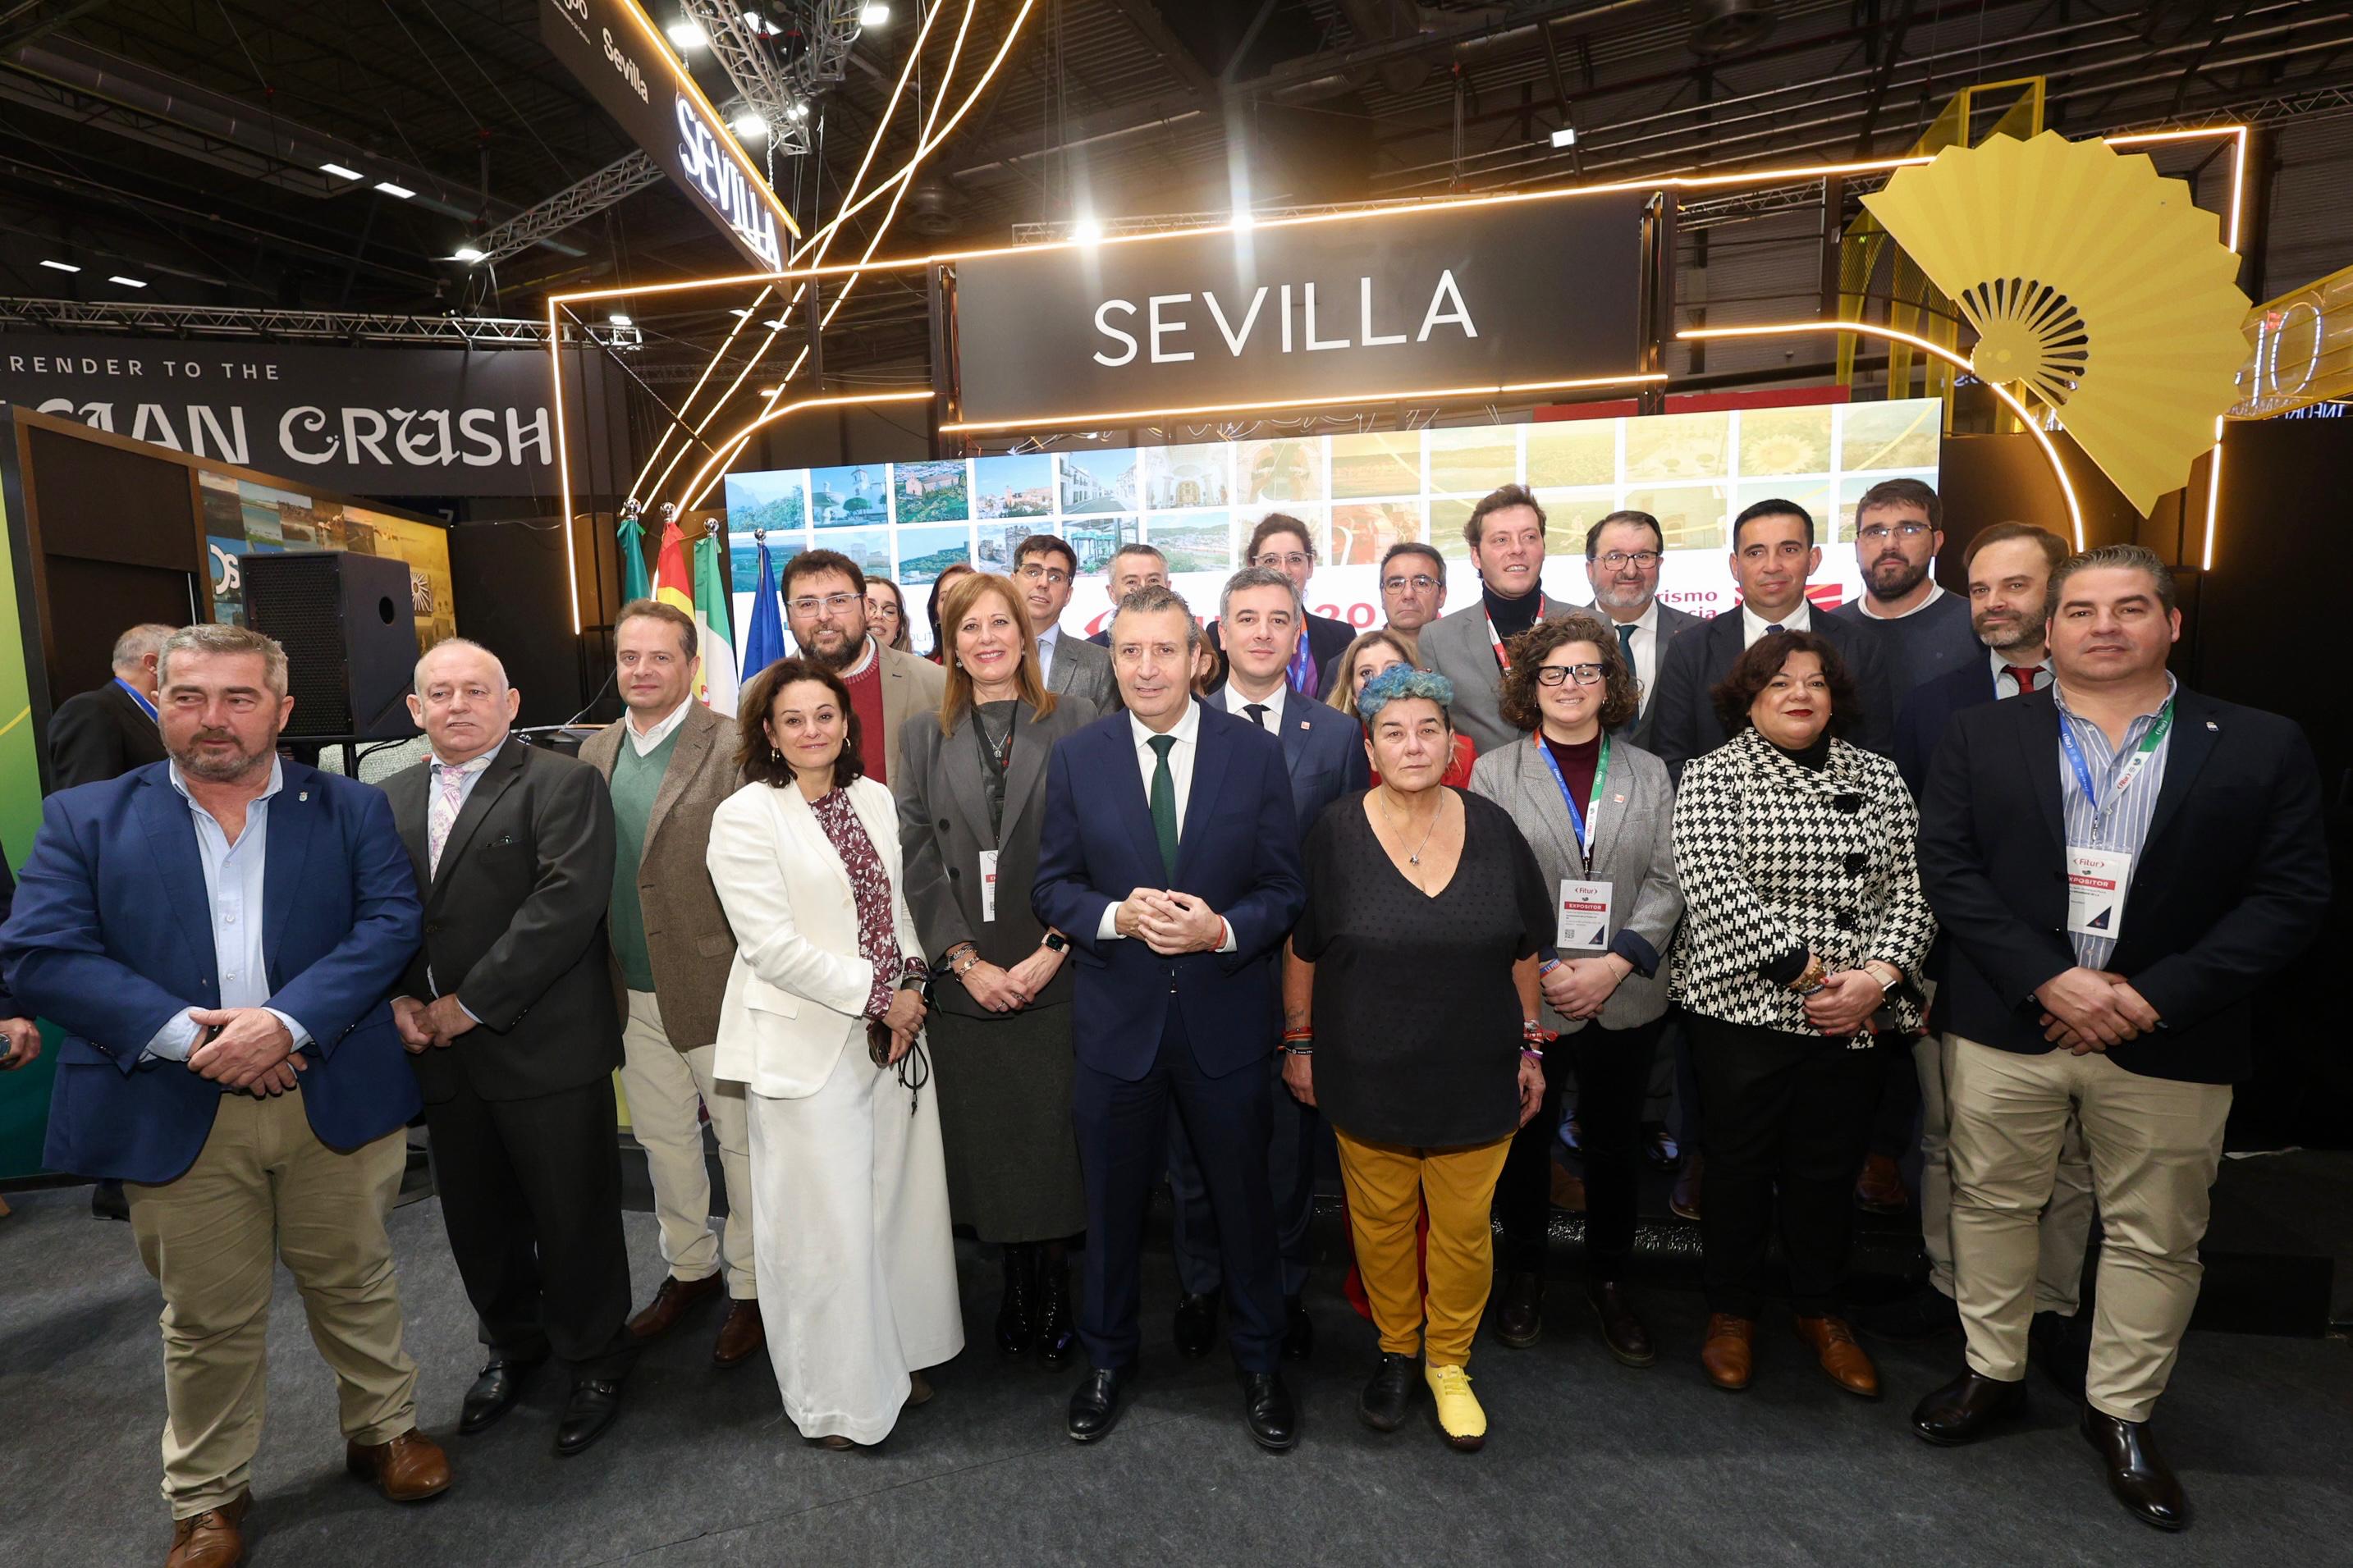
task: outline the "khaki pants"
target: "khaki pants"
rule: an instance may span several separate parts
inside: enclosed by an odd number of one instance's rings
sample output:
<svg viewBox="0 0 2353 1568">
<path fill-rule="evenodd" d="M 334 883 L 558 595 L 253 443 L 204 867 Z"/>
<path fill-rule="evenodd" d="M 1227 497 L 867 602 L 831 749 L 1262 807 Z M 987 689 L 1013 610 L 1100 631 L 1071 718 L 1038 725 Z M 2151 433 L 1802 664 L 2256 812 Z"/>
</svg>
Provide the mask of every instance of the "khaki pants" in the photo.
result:
<svg viewBox="0 0 2353 1568">
<path fill-rule="evenodd" d="M 267 1100 L 224 1092 L 206 1143 L 188 1171 L 169 1184 L 124 1185 L 141 1260 L 161 1287 L 167 1419 L 162 1440 L 164 1497 L 179 1519 L 223 1505 L 248 1489 L 265 1405 L 265 1341 L 276 1258 L 283 1259 L 301 1290 L 313 1342 L 337 1377 L 342 1432 L 352 1442 L 383 1443 L 414 1426 L 417 1369 L 401 1349 L 402 1318 L 385 1222 L 405 1170 L 405 1137 L 399 1129 L 350 1152 L 337 1152 L 317 1141 L 297 1091 Z"/>
<path fill-rule="evenodd" d="M 1513 1140 L 1440 1151 L 1360 1142 L 1335 1129 L 1357 1265 L 1385 1352 L 1409 1355 L 1425 1351 L 1428 1365 L 1465 1366 L 1493 1280 L 1491 1204 Z M 1419 1219 L 1425 1205 L 1429 1215 L 1427 1298 L 1423 1295 L 1417 1237 Z"/>
<path fill-rule="evenodd" d="M 2079 1310 L 2084 1263 L 2094 1211 L 2091 1172 L 2079 1125 L 2071 1117 L 2061 1144 L 2051 1198 L 2040 1217 L 2038 1261 L 2032 1310 L 2073 1317 Z M 1949 1080 L 1956 1037 L 1933 1033 L 1915 1042 L 1914 1053 L 1921 1090 L 1922 1113 L 1920 1205 L 1925 1246 L 1930 1263 L 1930 1285 L 1948 1299 L 1955 1298 L 1951 1227 L 1951 1181 L 1947 1154 L 1950 1121 Z"/>
<path fill-rule="evenodd" d="M 715 1044 L 682 1052 L 673 1047 L 664 1030 L 655 994 L 629 990 L 621 1076 L 630 1111 L 631 1131 L 645 1152 L 659 1226 L 659 1251 L 672 1276 L 686 1281 L 702 1280 L 719 1271 L 723 1252 L 729 1296 L 738 1300 L 756 1299 L 745 1087 L 714 1078 Z M 729 1211 L 721 1239 L 710 1225 L 711 1193 L 697 1107 L 707 1107 L 719 1148 Z"/>
<path fill-rule="evenodd" d="M 1958 1310 L 1968 1336 L 1968 1363 L 1983 1376 L 2013 1382 L 2024 1376 L 2038 1247 L 2037 1222 L 2052 1192 L 2054 1172 L 2071 1113 L 2079 1121 L 2092 1171 L 2103 1237 L 2085 1394 L 2092 1407 L 2119 1420 L 2145 1421 L 2166 1387 L 2203 1274 L 2197 1251 L 2206 1228 L 2232 1089 L 2136 1075 L 2117 1067 L 2103 1053 L 2021 1055 L 1956 1038 L 1950 1075 L 1951 1224 Z"/>
</svg>

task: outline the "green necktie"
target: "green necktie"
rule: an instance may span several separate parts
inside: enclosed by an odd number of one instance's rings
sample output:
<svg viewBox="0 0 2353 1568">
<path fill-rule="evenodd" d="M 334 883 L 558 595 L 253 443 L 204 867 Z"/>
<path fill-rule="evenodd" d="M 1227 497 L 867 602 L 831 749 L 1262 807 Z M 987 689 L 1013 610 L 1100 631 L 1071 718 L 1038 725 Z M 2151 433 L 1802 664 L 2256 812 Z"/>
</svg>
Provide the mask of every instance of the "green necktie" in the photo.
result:
<svg viewBox="0 0 2353 1568">
<path fill-rule="evenodd" d="M 1147 742 L 1155 751 L 1156 759 L 1149 793 L 1149 805 L 1166 874 L 1173 880 L 1178 855 L 1179 839 L 1174 782 L 1168 759 L 1176 737 L 1164 734 L 1151 737 Z"/>
</svg>

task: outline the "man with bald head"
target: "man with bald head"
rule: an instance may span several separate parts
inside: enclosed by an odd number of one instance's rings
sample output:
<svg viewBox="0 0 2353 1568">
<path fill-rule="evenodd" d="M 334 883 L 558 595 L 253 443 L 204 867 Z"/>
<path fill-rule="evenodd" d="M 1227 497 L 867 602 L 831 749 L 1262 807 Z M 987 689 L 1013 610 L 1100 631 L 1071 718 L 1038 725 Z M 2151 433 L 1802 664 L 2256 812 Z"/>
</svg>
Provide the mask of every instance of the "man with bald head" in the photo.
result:
<svg viewBox="0 0 2353 1568">
<path fill-rule="evenodd" d="M 478 644 L 451 637 L 419 659 L 409 709 L 431 742 L 431 756 L 385 784 L 424 897 L 424 943 L 399 988 L 393 1008 L 422 1092 L 444 1222 L 490 1357 L 462 1404 L 460 1434 L 480 1433 L 512 1410 L 533 1370 L 553 1354 L 573 1379 L 554 1444 L 561 1456 L 584 1450 L 611 1425 L 632 1354 L 628 1261 L 621 1224 L 617 1111 L 610 1074 L 622 1064 L 621 1026 L 605 925 L 613 882 L 617 832 L 609 796 L 595 769 L 556 752 L 527 747 L 509 733 L 520 702 L 498 658 Z"/>
</svg>

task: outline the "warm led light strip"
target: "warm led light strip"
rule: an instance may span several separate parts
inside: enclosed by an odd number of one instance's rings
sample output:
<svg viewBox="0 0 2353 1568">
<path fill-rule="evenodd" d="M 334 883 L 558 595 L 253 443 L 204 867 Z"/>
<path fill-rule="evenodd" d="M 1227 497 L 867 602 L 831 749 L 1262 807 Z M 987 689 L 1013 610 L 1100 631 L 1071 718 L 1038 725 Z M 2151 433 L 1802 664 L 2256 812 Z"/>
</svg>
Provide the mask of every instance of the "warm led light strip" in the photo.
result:
<svg viewBox="0 0 2353 1568">
<path fill-rule="evenodd" d="M 858 405 L 888 405 L 930 401 L 934 395 L 928 387 L 909 392 L 828 395 L 803 399 L 768 411 L 723 442 L 696 472 L 681 494 L 689 498 L 681 510 L 693 510 L 712 485 L 723 477 L 724 469 L 758 429 L 802 409 Z"/>
<path fill-rule="evenodd" d="M 1677 340 L 1690 342 L 1810 332 L 1847 332 L 1909 344 L 1964 371 L 1974 373 L 1970 359 L 1921 336 L 1870 323 L 1812 320 L 1757 326 L 1688 329 L 1675 333 Z M 2001 384 L 1987 381 L 1982 383 L 2019 417 L 2021 423 L 2040 445 L 2062 490 L 2070 517 L 2075 550 L 2086 549 L 2084 521 L 2078 500 L 2055 447 L 2028 408 Z"/>
<path fill-rule="evenodd" d="M 1419 400 L 1457 399 L 1523 393 L 1647 384 L 1667 381 L 1664 373 L 1630 373 L 1621 375 L 1451 387 L 1390 390 L 1344 396 L 1239 402 L 1215 405 L 1092 411 L 1070 415 L 1035 416 L 1011 420 L 959 422 L 940 425 L 941 433 L 962 433 L 1039 427 L 1104 427 L 1155 418 L 1175 418 L 1229 413 L 1365 405 Z"/>
</svg>

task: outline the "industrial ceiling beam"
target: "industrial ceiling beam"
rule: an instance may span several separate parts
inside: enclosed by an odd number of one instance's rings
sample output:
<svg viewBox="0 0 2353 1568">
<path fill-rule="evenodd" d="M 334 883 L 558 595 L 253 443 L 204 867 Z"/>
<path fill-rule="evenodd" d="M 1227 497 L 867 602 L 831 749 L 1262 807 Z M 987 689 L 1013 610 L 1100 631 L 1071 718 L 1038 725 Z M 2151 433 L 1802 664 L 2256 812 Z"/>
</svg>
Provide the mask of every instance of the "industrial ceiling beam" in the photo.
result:
<svg viewBox="0 0 2353 1568">
<path fill-rule="evenodd" d="M 665 177 L 661 169 L 643 152 L 634 152 L 470 240 L 471 247 L 482 253 L 474 264 L 491 265 L 539 244 Z"/>
</svg>

